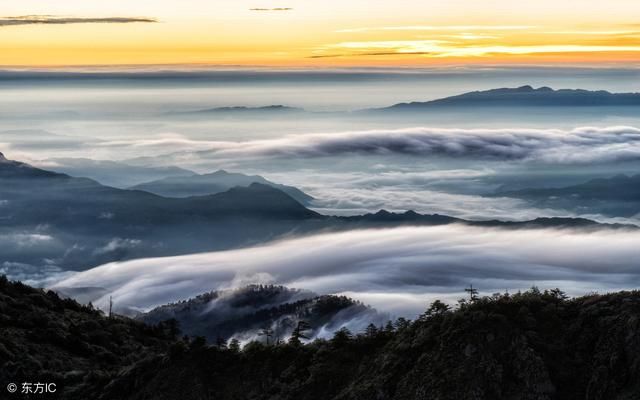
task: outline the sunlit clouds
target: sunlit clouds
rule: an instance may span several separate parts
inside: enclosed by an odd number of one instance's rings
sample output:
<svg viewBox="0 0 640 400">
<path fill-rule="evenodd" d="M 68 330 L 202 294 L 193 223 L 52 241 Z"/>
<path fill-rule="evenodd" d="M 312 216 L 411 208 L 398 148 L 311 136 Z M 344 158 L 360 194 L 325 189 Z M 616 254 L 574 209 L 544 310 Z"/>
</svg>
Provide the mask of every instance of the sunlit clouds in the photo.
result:
<svg viewBox="0 0 640 400">
<path fill-rule="evenodd" d="M 71 65 L 166 64 L 294 66 L 363 66 L 388 65 L 403 66 L 482 63 L 487 64 L 522 63 L 545 64 L 552 62 L 583 63 L 618 62 L 637 63 L 640 50 L 639 29 L 632 18 L 640 12 L 638 2 L 624 0 L 611 7 L 595 1 L 583 1 L 578 8 L 565 3 L 548 0 L 531 5 L 500 0 L 489 3 L 468 0 L 426 2 L 410 0 L 398 4 L 391 2 L 339 1 L 313 2 L 304 1 L 208 2 L 198 0 L 188 4 L 174 0 L 164 0 L 148 4 L 116 0 L 103 4 L 74 0 L 45 3 L 27 0 L 6 7 L 0 26 L 13 29 L 3 29 L 0 41 L 4 65 L 53 66 Z M 44 37 L 47 41 L 47 48 L 40 47 Z"/>
</svg>

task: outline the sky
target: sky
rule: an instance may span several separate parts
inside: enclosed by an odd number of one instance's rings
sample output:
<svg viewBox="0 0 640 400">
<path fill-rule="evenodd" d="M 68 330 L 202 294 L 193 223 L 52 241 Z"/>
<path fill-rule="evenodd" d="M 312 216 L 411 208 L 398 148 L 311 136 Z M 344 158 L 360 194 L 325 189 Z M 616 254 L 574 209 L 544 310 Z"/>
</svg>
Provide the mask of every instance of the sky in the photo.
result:
<svg viewBox="0 0 640 400">
<path fill-rule="evenodd" d="M 596 0 L 541 0 L 534 2 L 516 2 L 509 0 L 431 0 L 368 1 L 250 0 L 225 1 L 197 0 L 113 0 L 106 2 L 75 0 L 44 2 L 36 0 L 9 0 L 0 5 L 0 66 L 148 65 L 165 64 L 245 65 L 325 67 L 330 66 L 422 66 L 464 64 L 637 64 L 640 58 L 640 3 L 636 0 L 618 0 L 607 2 Z"/>
</svg>

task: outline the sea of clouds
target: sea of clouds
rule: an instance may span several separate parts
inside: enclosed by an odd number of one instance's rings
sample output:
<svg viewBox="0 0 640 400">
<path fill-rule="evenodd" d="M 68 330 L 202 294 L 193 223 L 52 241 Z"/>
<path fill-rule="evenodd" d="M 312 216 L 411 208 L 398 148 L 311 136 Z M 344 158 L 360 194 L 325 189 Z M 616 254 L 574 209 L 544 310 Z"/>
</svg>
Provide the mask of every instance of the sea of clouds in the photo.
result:
<svg viewBox="0 0 640 400">
<path fill-rule="evenodd" d="M 97 306 L 104 307 L 111 295 L 117 308 L 146 310 L 155 306 L 196 295 L 214 289 L 237 287 L 252 283 L 271 283 L 311 290 L 321 294 L 346 294 L 391 314 L 412 317 L 421 312 L 430 301 L 438 298 L 451 302 L 464 296 L 464 288 L 472 284 L 483 294 L 526 289 L 534 285 L 544 288 L 558 287 L 573 295 L 637 287 L 640 282 L 640 247 L 640 230 L 616 230 L 578 231 L 560 229 L 529 229 L 513 230 L 452 225 L 433 227 L 410 227 L 323 234 L 286 240 L 246 249 L 111 263 L 76 274 L 55 284 L 54 288 L 102 287 L 106 290 L 92 299 Z"/>
</svg>

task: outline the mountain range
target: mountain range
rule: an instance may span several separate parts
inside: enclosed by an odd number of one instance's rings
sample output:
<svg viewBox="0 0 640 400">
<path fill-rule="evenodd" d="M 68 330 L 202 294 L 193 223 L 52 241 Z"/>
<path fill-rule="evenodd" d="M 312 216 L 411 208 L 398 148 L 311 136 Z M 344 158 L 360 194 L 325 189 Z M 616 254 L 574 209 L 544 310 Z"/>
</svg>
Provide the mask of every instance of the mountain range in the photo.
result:
<svg viewBox="0 0 640 400">
<path fill-rule="evenodd" d="M 274 183 L 258 175 L 247 175 L 239 173 L 234 173 L 220 170 L 215 172 L 207 174 L 194 174 L 187 176 L 174 176 L 139 184 L 131 187 L 132 190 L 141 190 L 162 196 L 169 197 L 182 197 L 199 196 L 218 193 L 226 191 L 234 187 L 247 187 L 254 183 L 270 186 L 280 190 L 302 204 L 308 204 L 313 198 L 295 187 Z"/>
<path fill-rule="evenodd" d="M 582 213 L 600 213 L 605 215 L 614 216 L 630 217 L 640 213 L 640 174 L 630 176 L 621 174 L 613 177 L 594 179 L 580 184 L 554 188 L 531 188 L 509 191 L 499 191 L 494 195 L 524 199 L 532 202 L 539 206 L 559 209 L 578 210 Z"/>
<path fill-rule="evenodd" d="M 377 109 L 377 111 L 414 111 L 432 108 L 461 107 L 605 107 L 628 107 L 635 107 L 640 106 L 640 93 L 613 93 L 606 91 L 594 91 L 579 89 L 563 89 L 557 90 L 547 87 L 534 88 L 528 85 L 515 88 L 501 88 L 482 91 L 476 91 L 430 101 L 422 102 L 399 103 L 385 108 Z"/>
<path fill-rule="evenodd" d="M 170 198 L 139 190 L 128 190 L 109 187 L 87 178 L 78 178 L 41 169 L 0 156 L 0 233 L 7 239 L 0 243 L 0 261 L 4 267 L 18 270 L 56 267 L 68 270 L 85 270 L 107 262 L 137 258 L 177 255 L 250 246 L 292 234 L 306 234 L 329 231 L 412 225 L 436 225 L 458 223 L 497 227 L 520 228 L 545 227 L 620 228 L 635 229 L 635 226 L 605 225 L 579 218 L 540 218 L 530 221 L 515 222 L 495 221 L 467 221 L 450 216 L 421 214 L 410 211 L 403 213 L 393 213 L 382 210 L 376 213 L 347 217 L 339 217 L 323 215 L 309 209 L 278 188 L 259 183 L 251 183 L 248 187 L 237 186 L 216 194 L 181 198 Z"/>
<path fill-rule="evenodd" d="M 166 178 L 173 178 L 190 176 L 195 174 L 195 172 L 182 168 L 174 166 L 139 166 L 131 165 L 121 162 L 105 160 L 96 160 L 84 158 L 50 158 L 42 162 L 49 170 L 78 177 L 87 177 L 98 181 L 104 185 L 123 188 L 150 181 Z"/>
<path fill-rule="evenodd" d="M 248 117 L 274 114 L 293 114 L 305 112 L 303 109 L 281 105 L 269 105 L 265 106 L 254 107 L 240 106 L 217 107 L 205 109 L 181 111 L 173 111 L 163 114 L 167 116 L 203 116 L 215 116 L 222 117 L 229 116 Z"/>
<path fill-rule="evenodd" d="M 502 108 L 533 107 L 554 107 L 558 108 L 571 107 L 581 108 L 586 107 L 640 107 L 640 93 L 614 93 L 602 90 L 568 89 L 554 89 L 546 86 L 535 88 L 530 85 L 525 85 L 520 87 L 510 88 L 498 88 L 481 91 L 475 91 L 428 101 L 417 101 L 394 104 L 388 107 L 364 109 L 350 114 L 354 115 L 401 112 L 410 112 L 430 110 L 443 110 L 454 107 L 485 108 L 498 107 Z M 260 107 L 249 107 L 243 106 L 214 108 L 201 110 L 171 112 L 164 115 L 203 116 L 227 116 L 232 117 L 265 116 L 289 113 L 297 113 L 316 114 L 320 116 L 339 116 L 341 112 L 312 112 L 298 108 L 279 105 L 271 105 Z"/>
</svg>

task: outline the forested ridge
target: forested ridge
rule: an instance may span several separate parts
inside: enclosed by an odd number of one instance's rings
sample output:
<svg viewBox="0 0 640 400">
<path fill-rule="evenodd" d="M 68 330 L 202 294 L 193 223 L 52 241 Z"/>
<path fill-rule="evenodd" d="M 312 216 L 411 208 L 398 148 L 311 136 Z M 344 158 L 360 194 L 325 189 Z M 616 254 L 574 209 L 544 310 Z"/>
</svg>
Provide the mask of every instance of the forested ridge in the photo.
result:
<svg viewBox="0 0 640 400">
<path fill-rule="evenodd" d="M 61 389 L 56 397 L 73 399 L 416 399 L 640 399 L 640 291 L 622 292 L 569 299 L 560 290 L 542 291 L 534 289 L 521 293 L 478 297 L 474 294 L 453 309 L 436 301 L 415 321 L 400 319 L 380 327 L 372 325 L 362 332 L 337 331 L 331 339 L 305 343 L 306 325 L 300 324 L 291 341 L 278 343 L 251 342 L 241 349 L 236 342 L 207 343 L 203 338 L 181 337 L 174 323 L 168 322 L 153 327 L 119 316 L 109 317 L 91 308 L 48 292 L 0 279 L 0 374 L 3 384 L 24 379 L 57 382 Z"/>
</svg>

